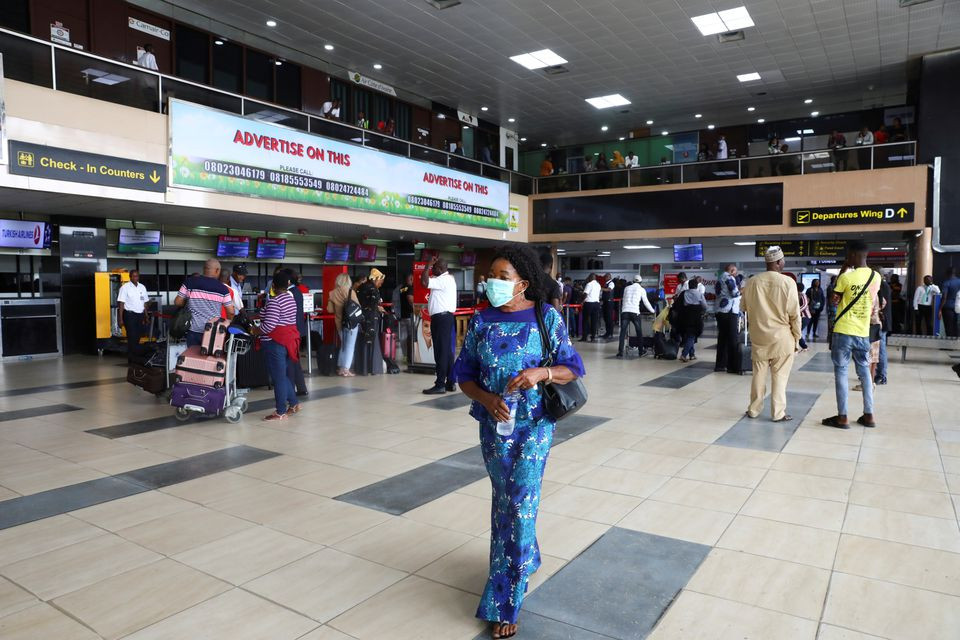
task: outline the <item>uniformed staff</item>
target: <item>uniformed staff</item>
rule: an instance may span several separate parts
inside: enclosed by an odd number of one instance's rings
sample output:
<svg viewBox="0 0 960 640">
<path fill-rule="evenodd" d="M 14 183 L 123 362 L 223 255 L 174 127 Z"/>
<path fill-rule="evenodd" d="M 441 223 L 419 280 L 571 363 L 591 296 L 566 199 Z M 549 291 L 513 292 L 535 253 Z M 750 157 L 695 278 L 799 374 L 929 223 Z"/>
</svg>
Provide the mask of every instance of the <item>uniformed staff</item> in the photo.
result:
<svg viewBox="0 0 960 640">
<path fill-rule="evenodd" d="M 139 270 L 131 270 L 129 274 L 129 281 L 123 284 L 119 291 L 117 300 L 118 318 L 118 324 L 125 328 L 127 340 L 128 361 L 132 361 L 134 357 L 140 352 L 140 341 L 147 319 L 145 307 L 149 299 L 146 287 L 139 282 Z"/>
</svg>

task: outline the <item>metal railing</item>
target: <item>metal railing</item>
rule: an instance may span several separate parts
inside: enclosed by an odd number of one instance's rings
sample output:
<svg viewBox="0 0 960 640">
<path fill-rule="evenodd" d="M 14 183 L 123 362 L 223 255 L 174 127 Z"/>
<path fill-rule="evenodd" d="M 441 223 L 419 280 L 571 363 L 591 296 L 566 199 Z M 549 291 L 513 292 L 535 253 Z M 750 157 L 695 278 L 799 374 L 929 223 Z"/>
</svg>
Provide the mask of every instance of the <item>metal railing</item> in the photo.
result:
<svg viewBox="0 0 960 640">
<path fill-rule="evenodd" d="M 679 184 L 767 177 L 864 170 L 916 165 L 916 141 L 906 141 L 885 144 L 827 149 L 710 161 L 657 165 L 624 169 L 558 175 L 536 178 L 536 194 L 671 184 Z"/>
<path fill-rule="evenodd" d="M 533 194 L 534 182 L 530 176 L 427 146 L 350 125 L 345 123 L 153 71 L 5 29 L 0 29 L 0 51 L 3 55 L 5 78 L 163 114 L 171 97 L 363 146 L 447 167 L 472 174 L 508 183 L 512 192 L 524 195 Z"/>
</svg>

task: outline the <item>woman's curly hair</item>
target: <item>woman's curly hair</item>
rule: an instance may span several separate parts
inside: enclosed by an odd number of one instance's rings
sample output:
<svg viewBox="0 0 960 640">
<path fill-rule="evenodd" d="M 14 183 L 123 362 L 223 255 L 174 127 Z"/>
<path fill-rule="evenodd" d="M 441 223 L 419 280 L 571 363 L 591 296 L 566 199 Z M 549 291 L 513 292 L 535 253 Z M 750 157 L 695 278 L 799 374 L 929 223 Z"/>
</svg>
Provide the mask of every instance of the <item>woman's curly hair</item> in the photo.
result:
<svg viewBox="0 0 960 640">
<path fill-rule="evenodd" d="M 530 247 L 521 245 L 506 245 L 497 249 L 491 263 L 499 259 L 503 259 L 511 263 L 522 280 L 528 281 L 529 285 L 525 292 L 525 299 L 543 302 L 545 298 L 545 283 L 546 275 L 541 266 L 539 255 Z"/>
</svg>

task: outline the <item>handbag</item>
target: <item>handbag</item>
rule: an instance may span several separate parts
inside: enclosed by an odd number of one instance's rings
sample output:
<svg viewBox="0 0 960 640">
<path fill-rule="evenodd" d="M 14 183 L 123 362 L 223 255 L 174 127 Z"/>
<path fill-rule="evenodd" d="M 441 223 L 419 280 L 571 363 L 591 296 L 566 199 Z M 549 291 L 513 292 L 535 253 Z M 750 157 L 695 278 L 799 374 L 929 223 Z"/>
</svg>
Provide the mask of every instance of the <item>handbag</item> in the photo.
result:
<svg viewBox="0 0 960 640">
<path fill-rule="evenodd" d="M 586 404 L 588 397 L 587 391 L 580 378 L 577 378 L 565 384 L 547 384 L 543 382 L 539 383 L 540 390 L 545 412 L 557 422 L 575 413 Z M 538 301 L 535 305 L 535 313 L 543 345 L 545 356 L 539 366 L 543 367 L 549 367 L 553 365 L 554 359 L 544 321 L 542 306 Z"/>
<path fill-rule="evenodd" d="M 342 326 L 351 331 L 359 326 L 364 317 L 363 310 L 359 303 L 349 297 L 343 306 L 342 315 Z"/>
</svg>

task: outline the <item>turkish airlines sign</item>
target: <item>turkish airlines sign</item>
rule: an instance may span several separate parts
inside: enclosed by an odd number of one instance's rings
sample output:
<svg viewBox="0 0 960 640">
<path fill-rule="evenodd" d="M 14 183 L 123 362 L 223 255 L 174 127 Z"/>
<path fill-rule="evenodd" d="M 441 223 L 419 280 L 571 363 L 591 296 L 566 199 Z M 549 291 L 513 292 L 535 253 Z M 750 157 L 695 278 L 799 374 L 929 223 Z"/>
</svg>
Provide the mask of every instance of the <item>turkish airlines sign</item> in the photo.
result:
<svg viewBox="0 0 960 640">
<path fill-rule="evenodd" d="M 4 220 L 0 220 L 0 247 L 9 248 L 40 249 L 44 247 L 44 239 L 46 232 L 47 224 L 43 222 Z"/>
</svg>

